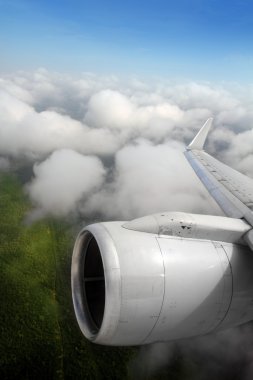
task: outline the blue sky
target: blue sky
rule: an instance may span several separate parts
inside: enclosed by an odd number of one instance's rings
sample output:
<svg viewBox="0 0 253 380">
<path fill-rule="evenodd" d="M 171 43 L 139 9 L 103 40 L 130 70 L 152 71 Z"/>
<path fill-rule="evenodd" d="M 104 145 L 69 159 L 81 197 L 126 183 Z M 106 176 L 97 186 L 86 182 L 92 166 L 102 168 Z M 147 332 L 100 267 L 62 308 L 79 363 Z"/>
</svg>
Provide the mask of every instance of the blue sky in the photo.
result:
<svg viewBox="0 0 253 380">
<path fill-rule="evenodd" d="M 149 76 L 160 76 L 170 78 L 182 78 L 212 81 L 235 81 L 247 83 L 253 83 L 253 1 L 249 0 L 178 0 L 174 1 L 156 0 L 137 1 L 95 0 L 43 0 L 0 0 L 0 46 L 1 52 L 0 71 L 27 70 L 43 67 L 53 70 L 75 73 L 90 71 L 106 74 Z"/>
</svg>

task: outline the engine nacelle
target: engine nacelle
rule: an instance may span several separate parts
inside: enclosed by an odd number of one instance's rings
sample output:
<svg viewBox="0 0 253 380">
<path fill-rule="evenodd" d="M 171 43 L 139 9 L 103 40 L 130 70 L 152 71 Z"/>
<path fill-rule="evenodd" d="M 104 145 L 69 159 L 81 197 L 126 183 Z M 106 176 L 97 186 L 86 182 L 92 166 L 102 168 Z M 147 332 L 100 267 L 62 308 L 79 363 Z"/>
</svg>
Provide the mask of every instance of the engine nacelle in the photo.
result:
<svg viewBox="0 0 253 380">
<path fill-rule="evenodd" d="M 200 335 L 241 324 L 253 319 L 253 253 L 247 246 L 241 244 L 221 241 L 222 236 L 226 236 L 227 240 L 237 231 L 238 242 L 242 243 L 242 236 L 251 228 L 241 220 L 211 216 L 211 223 L 203 222 L 203 216 L 177 213 L 167 213 L 170 217 L 170 229 L 162 228 L 154 231 L 145 225 L 141 232 L 141 223 L 108 222 L 90 225 L 84 228 L 78 236 L 75 244 L 72 263 L 72 292 L 75 311 L 79 326 L 85 337 L 95 343 L 118 346 L 147 344 L 152 342 L 172 340 Z M 180 220 L 184 225 L 190 217 L 191 222 L 200 227 L 191 230 L 196 231 L 198 238 L 193 235 L 189 236 L 189 229 L 183 228 L 188 238 L 168 231 L 180 231 Z M 215 241 L 212 231 L 211 240 L 199 237 L 199 230 L 205 235 L 213 224 L 215 217 L 217 226 L 223 226 L 227 233 L 223 235 L 218 227 L 219 232 Z M 176 229 L 171 228 L 173 217 L 176 221 Z M 228 233 L 230 227 L 232 232 Z"/>
</svg>

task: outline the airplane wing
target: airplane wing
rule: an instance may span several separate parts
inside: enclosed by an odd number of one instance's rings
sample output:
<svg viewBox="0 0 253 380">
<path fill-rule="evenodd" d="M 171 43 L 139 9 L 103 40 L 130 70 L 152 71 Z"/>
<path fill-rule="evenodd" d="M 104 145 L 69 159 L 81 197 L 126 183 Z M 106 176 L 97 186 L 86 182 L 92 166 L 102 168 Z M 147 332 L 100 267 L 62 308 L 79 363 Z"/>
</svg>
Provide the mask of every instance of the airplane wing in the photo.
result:
<svg viewBox="0 0 253 380">
<path fill-rule="evenodd" d="M 224 164 L 205 152 L 203 149 L 205 141 L 212 123 L 212 118 L 209 118 L 193 140 L 189 145 L 184 153 L 188 161 L 203 184 L 227 216 L 235 218 L 244 218 L 253 227 L 253 180 Z M 246 240 L 253 250 L 253 230 L 251 230 Z"/>
</svg>

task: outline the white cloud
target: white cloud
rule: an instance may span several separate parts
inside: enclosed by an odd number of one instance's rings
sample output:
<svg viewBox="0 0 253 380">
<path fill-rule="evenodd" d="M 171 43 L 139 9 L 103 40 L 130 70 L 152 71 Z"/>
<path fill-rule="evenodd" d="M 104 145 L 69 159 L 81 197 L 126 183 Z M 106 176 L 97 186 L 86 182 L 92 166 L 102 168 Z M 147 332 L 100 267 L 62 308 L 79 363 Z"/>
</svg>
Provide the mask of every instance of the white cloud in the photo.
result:
<svg viewBox="0 0 253 380">
<path fill-rule="evenodd" d="M 208 150 L 249 175 L 253 175 L 252 127 L 253 123 L 253 87 L 231 86 L 219 86 L 208 83 L 175 83 L 163 81 L 145 83 L 135 78 L 123 82 L 114 76 L 102 77 L 87 72 L 78 78 L 58 73 L 51 73 L 44 69 L 40 69 L 32 73 L 20 72 L 0 78 L 0 156 L 19 158 L 28 157 L 33 162 L 37 161 L 47 163 L 46 156 L 54 157 L 54 152 L 64 149 L 71 150 L 81 154 L 102 157 L 108 167 L 110 174 L 106 183 L 88 200 L 80 202 L 82 210 L 89 213 L 100 212 L 105 217 L 130 218 L 136 215 L 168 209 L 176 209 L 199 212 L 218 212 L 212 205 L 207 204 L 207 198 L 182 155 L 183 144 L 189 142 L 205 120 L 212 115 L 215 119 L 214 128 L 209 135 Z M 37 191 L 36 202 L 48 210 L 42 192 Z M 34 184 L 42 174 L 36 170 Z M 45 167 L 50 171 L 50 164 Z M 60 172 L 56 176 L 64 175 Z M 76 208 L 75 202 L 71 205 Z"/>
<path fill-rule="evenodd" d="M 27 190 L 31 198 L 39 208 L 41 208 L 47 212 L 57 215 L 65 215 L 77 209 L 78 202 L 85 196 L 88 196 L 91 192 L 100 187 L 103 183 L 105 174 L 105 170 L 100 160 L 95 157 L 84 156 L 74 151 L 68 150 L 61 150 L 54 152 L 51 156 L 41 163 L 34 166 L 34 171 L 35 177 L 31 183 L 27 186 Z"/>
<path fill-rule="evenodd" d="M 134 112 L 135 108 L 134 104 L 132 104 L 130 99 L 126 96 L 116 91 L 108 90 L 103 90 L 93 95 L 89 101 L 88 106 L 88 110 L 85 117 L 85 121 L 89 124 L 96 127 L 113 128 L 118 128 L 127 127 L 131 122 L 131 117 Z"/>
<path fill-rule="evenodd" d="M 38 158 L 62 148 L 70 148 L 83 153 L 110 154 L 114 152 L 117 148 L 118 144 L 113 135 L 108 130 L 94 130 L 67 115 L 63 115 L 54 111 L 48 111 L 36 112 L 32 107 L 10 95 L 1 91 L 0 94 L 0 153 L 12 155 L 16 157 L 21 155 L 25 156 Z"/>
<path fill-rule="evenodd" d="M 219 209 L 210 198 L 208 194 L 202 186 L 182 154 L 183 146 L 177 143 L 171 144 L 153 146 L 142 140 L 138 145 L 128 146 L 119 151 L 116 155 L 115 160 L 115 168 L 113 181 L 88 199 L 82 212 L 91 214 L 95 211 L 111 218 L 117 218 L 120 216 L 127 219 L 166 210 L 206 213 L 219 213 Z"/>
<path fill-rule="evenodd" d="M 154 139 L 164 137 L 169 134 L 170 128 L 176 125 L 176 123 L 181 121 L 185 113 L 176 105 L 170 103 L 164 99 L 159 98 L 159 102 L 157 97 L 150 98 L 147 104 L 141 104 L 140 100 L 140 96 L 127 96 L 118 91 L 104 90 L 93 95 L 88 104 L 87 112 L 85 116 L 85 122 L 89 125 L 96 127 L 120 130 L 129 136 L 133 136 L 140 135 Z"/>
</svg>

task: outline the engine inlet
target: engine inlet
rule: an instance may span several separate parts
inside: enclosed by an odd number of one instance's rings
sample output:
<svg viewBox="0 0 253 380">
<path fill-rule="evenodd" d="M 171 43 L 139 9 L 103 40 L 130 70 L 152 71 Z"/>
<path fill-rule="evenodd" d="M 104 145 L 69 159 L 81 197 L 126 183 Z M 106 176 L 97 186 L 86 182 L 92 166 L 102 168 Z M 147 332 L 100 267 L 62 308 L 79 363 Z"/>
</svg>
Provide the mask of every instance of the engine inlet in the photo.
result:
<svg viewBox="0 0 253 380">
<path fill-rule="evenodd" d="M 106 344 L 110 344 L 111 340 L 115 333 L 119 323 L 121 303 L 121 277 L 117 251 L 112 237 L 105 225 L 99 223 L 90 225 L 81 230 L 76 239 L 72 257 L 71 276 L 71 281 L 73 304 L 76 317 L 79 327 L 86 338 L 95 343 Z M 115 226 L 117 230 L 122 230 L 121 223 L 116 221 Z"/>
<path fill-rule="evenodd" d="M 84 239 L 82 250 L 82 254 L 84 258 L 83 277 L 84 282 L 83 284 L 84 306 L 93 328 L 97 333 L 100 328 L 102 323 L 104 313 L 105 303 L 105 285 L 104 270 L 101 256 L 99 248 L 97 243 L 94 237 L 89 233 L 86 239 Z"/>
</svg>

